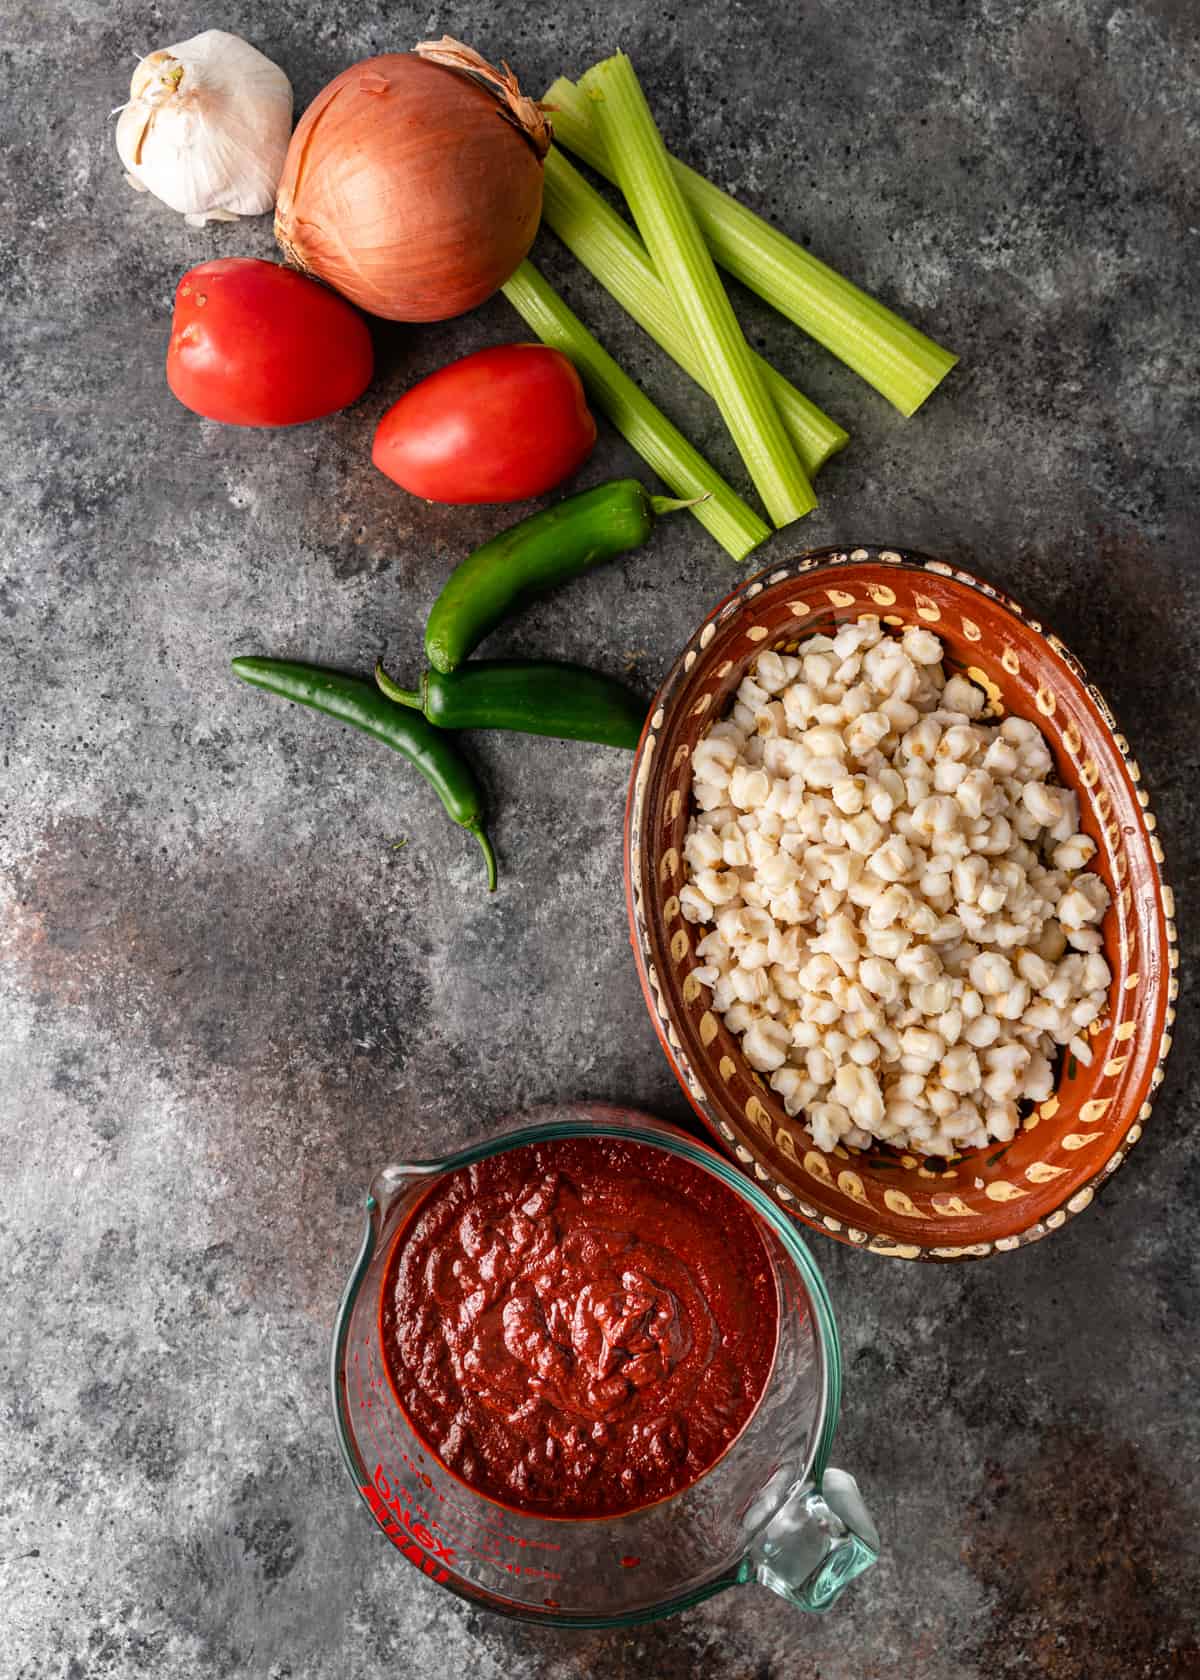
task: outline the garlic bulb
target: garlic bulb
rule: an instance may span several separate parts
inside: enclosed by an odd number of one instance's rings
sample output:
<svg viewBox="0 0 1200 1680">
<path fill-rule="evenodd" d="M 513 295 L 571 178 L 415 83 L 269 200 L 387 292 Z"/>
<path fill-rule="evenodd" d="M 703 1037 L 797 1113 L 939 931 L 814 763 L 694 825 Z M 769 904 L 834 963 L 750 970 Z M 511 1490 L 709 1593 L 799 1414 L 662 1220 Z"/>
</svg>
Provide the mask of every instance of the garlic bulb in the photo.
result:
<svg viewBox="0 0 1200 1680">
<path fill-rule="evenodd" d="M 132 77 L 129 103 L 121 109 L 116 135 L 117 148 L 131 184 L 154 195 L 193 223 L 263 214 L 272 208 L 291 133 L 292 89 L 285 73 L 245 40 L 221 30 L 209 30 L 181 43 L 143 57 Z"/>
</svg>

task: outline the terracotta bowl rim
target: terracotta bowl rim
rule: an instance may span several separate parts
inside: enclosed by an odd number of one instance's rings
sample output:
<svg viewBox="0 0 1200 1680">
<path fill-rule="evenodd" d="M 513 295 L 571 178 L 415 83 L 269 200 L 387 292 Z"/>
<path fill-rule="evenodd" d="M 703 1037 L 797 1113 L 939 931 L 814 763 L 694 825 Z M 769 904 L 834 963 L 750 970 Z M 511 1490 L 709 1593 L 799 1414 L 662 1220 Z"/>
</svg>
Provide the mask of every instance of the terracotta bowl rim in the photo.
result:
<svg viewBox="0 0 1200 1680">
<path fill-rule="evenodd" d="M 624 881 L 630 938 L 644 999 L 661 1046 L 692 1108 L 725 1152 L 731 1154 L 796 1221 L 844 1243 L 891 1258 L 933 1262 L 976 1259 L 1021 1248 L 1050 1235 L 1092 1203 L 1097 1188 L 1117 1171 L 1141 1136 L 1170 1051 L 1178 990 L 1178 946 L 1173 894 L 1149 798 L 1136 759 L 1109 704 L 1076 657 L 1040 617 L 1032 616 L 1010 594 L 983 578 L 922 551 L 891 543 L 819 546 L 772 562 L 725 594 L 688 637 L 654 695 L 634 759 L 628 788 L 624 830 Z M 1158 894 L 1163 934 L 1156 923 L 1153 943 L 1161 959 L 1162 1032 L 1149 1070 L 1147 1087 L 1136 1114 L 1110 1124 L 1111 1147 L 1094 1172 L 1027 1225 L 1004 1236 L 952 1247 L 899 1242 L 882 1232 L 861 1231 L 851 1238 L 842 1221 L 810 1218 L 797 1210 L 798 1193 L 748 1145 L 739 1150 L 706 1109 L 711 1099 L 700 1070 L 691 1076 L 705 1095 L 698 1102 L 667 1035 L 678 1027 L 667 997 L 652 987 L 646 954 L 650 941 L 635 890 L 633 841 L 637 818 L 655 772 L 662 773 L 661 757 L 647 767 L 647 743 L 666 731 L 671 710 L 708 627 L 740 617 L 765 590 L 828 570 L 867 565 L 895 572 L 934 573 L 940 580 L 982 596 L 1047 645 L 1082 690 L 1119 758 L 1141 812 L 1142 834 Z M 655 871 L 648 890 L 665 902 Z"/>
</svg>

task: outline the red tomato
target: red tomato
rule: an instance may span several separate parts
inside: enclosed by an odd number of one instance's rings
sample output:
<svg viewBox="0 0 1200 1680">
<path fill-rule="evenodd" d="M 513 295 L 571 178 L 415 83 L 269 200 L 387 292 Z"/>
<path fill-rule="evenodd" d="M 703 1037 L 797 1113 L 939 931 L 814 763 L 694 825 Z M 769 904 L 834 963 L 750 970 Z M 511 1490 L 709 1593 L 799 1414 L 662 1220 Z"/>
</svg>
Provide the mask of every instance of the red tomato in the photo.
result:
<svg viewBox="0 0 1200 1680">
<path fill-rule="evenodd" d="M 595 444 L 596 428 L 574 365 L 561 352 L 541 345 L 515 344 L 478 351 L 446 366 L 415 385 L 383 415 L 375 435 L 372 458 L 378 468 L 412 494 L 434 502 L 464 504 L 517 502 L 537 496 L 559 484 L 585 461 Z"/>
<path fill-rule="evenodd" d="M 169 388 L 184 405 L 207 418 L 231 424 L 262 427 L 285 426 L 310 421 L 343 408 L 360 396 L 373 374 L 373 349 L 367 326 L 355 309 L 333 291 L 287 267 L 257 259 L 231 258 L 204 262 L 184 275 L 177 288 L 166 367 Z"/>
</svg>

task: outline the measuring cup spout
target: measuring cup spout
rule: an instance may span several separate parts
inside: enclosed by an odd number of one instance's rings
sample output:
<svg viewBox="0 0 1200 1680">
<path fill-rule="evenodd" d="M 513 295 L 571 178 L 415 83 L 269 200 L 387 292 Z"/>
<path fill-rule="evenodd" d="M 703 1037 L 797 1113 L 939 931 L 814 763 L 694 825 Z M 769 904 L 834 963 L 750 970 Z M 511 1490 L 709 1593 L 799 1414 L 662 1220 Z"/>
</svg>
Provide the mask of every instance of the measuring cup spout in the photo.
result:
<svg viewBox="0 0 1200 1680">
<path fill-rule="evenodd" d="M 380 1221 L 384 1220 L 393 1202 L 414 1185 L 431 1179 L 445 1170 L 445 1161 L 431 1161 L 390 1163 L 376 1172 L 368 1187 L 367 1206 L 368 1215 L 377 1213 Z"/>
<path fill-rule="evenodd" d="M 748 1554 L 752 1577 L 797 1607 L 812 1613 L 829 1609 L 847 1585 L 877 1561 L 880 1539 L 853 1477 L 839 1469 L 827 1468 L 818 1484 L 810 1481 L 796 1488 L 757 1537 Z"/>
</svg>

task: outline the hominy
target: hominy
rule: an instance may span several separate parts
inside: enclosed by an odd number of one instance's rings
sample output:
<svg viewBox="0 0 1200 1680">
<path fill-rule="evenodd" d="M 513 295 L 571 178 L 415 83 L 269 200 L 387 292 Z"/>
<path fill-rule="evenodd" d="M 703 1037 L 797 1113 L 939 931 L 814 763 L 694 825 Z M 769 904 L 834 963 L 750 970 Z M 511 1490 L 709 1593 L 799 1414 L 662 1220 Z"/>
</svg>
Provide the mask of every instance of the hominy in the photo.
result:
<svg viewBox="0 0 1200 1680">
<path fill-rule="evenodd" d="M 678 894 L 683 916 L 705 929 L 694 974 L 756 1068 L 822 1149 L 882 1142 L 943 1158 L 1016 1135 L 1024 1105 L 1045 1101 L 1053 1089 L 1055 1059 L 1064 1046 L 1085 1065 L 1093 1056 L 1085 1034 L 1104 1015 L 1111 977 L 1099 928 L 1110 899 L 1101 877 L 1087 871 L 1096 843 L 1079 830 L 1079 798 L 1052 781 L 1053 759 L 1037 727 L 1023 718 L 984 723 L 985 695 L 964 676 L 945 677 L 941 640 L 920 626 L 890 637 L 876 617 L 863 616 L 829 636 L 812 636 L 794 655 L 765 650 L 739 686 L 730 715 L 714 724 L 692 755 L 693 811 L 684 851 L 689 878 Z"/>
</svg>

